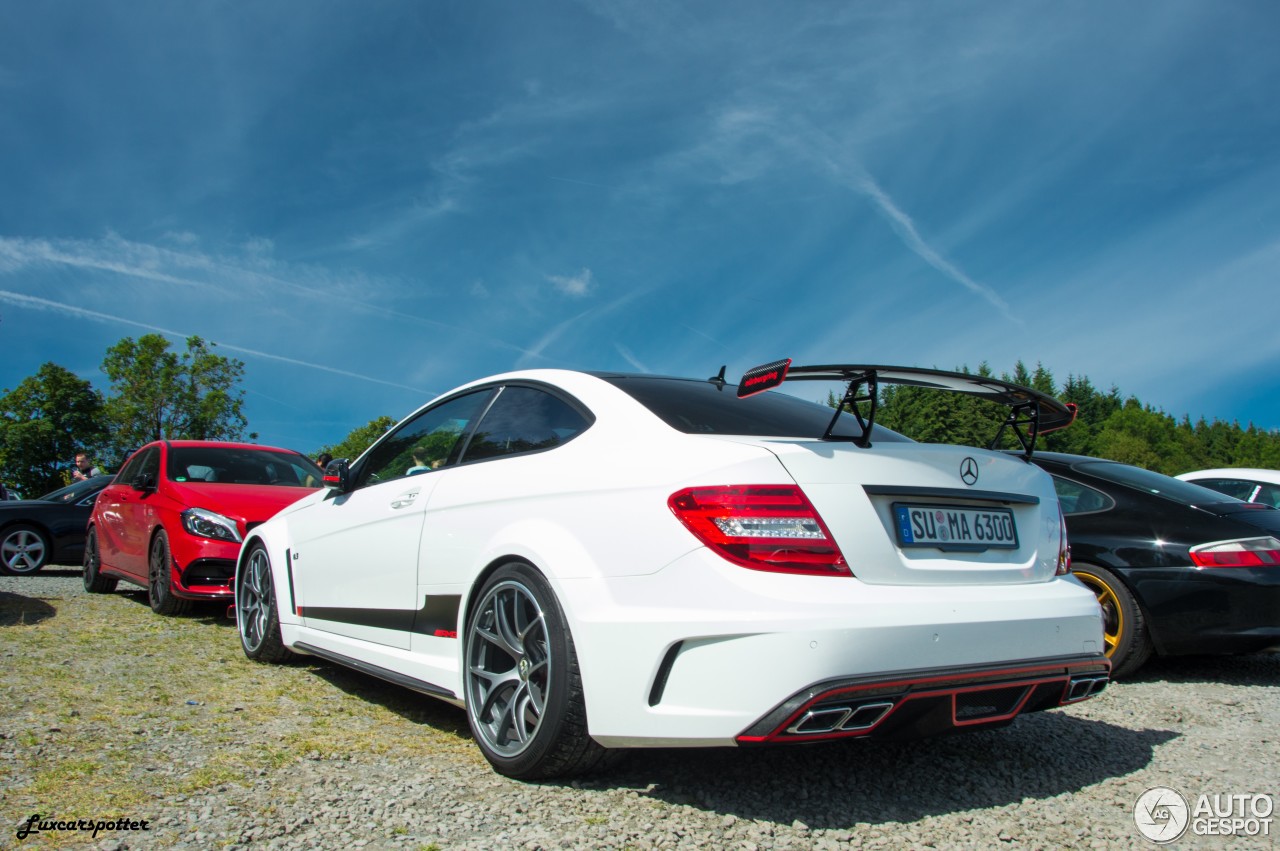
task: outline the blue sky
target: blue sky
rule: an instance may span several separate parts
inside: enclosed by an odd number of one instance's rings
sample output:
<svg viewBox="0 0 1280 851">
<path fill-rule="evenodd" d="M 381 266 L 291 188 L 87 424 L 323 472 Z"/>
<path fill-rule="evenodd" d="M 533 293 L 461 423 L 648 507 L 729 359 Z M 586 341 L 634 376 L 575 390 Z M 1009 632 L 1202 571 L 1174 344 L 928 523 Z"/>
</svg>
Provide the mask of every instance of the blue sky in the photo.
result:
<svg viewBox="0 0 1280 851">
<path fill-rule="evenodd" d="M 788 356 L 799 363 L 864 362 L 927 366 L 1045 364 L 1059 380 L 1082 374 L 1172 412 L 1280 427 L 1280 107 L 1280 7 L 1273 3 L 1079 3 L 475 2 L 289 3 L 6 3 L 0 51 L 0 389 L 11 388 L 51 360 L 107 388 L 100 366 L 107 347 L 126 336 L 199 334 L 245 362 L 246 414 L 263 441 L 309 452 L 383 413 L 397 418 L 465 380 L 522 367 L 621 369 L 702 377 Z"/>
</svg>

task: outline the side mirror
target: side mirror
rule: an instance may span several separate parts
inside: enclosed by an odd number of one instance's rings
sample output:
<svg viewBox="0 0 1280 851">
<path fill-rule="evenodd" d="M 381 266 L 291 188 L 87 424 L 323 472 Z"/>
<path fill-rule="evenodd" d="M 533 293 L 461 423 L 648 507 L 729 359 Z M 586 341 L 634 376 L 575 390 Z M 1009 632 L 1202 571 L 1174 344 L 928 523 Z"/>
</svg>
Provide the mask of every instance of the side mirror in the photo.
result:
<svg viewBox="0 0 1280 851">
<path fill-rule="evenodd" d="M 155 490 L 155 482 L 154 477 L 150 474 L 140 474 L 132 480 L 131 485 L 137 491 L 143 492 Z"/>
<path fill-rule="evenodd" d="M 324 471 L 323 483 L 325 487 L 339 494 L 348 493 L 351 489 L 351 477 L 349 465 L 347 459 L 337 459 L 329 462 Z"/>
</svg>

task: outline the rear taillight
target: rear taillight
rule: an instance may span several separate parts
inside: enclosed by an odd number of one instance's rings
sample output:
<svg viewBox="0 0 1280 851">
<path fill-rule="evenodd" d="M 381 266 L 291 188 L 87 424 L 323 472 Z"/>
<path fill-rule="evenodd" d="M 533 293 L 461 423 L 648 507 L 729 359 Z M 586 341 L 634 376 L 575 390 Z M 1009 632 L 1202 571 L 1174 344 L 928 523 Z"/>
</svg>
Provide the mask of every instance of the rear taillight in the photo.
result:
<svg viewBox="0 0 1280 851">
<path fill-rule="evenodd" d="M 1060 535 L 1059 550 L 1056 571 L 1056 575 L 1066 575 L 1071 573 L 1071 557 L 1070 548 L 1065 518 L 1059 505 L 1059 527 Z"/>
<path fill-rule="evenodd" d="M 1273 567 L 1280 566 L 1280 541 L 1273 537 L 1254 538 L 1216 542 L 1193 547 L 1190 551 L 1191 560 L 1196 566 L 1214 568 L 1247 567 Z"/>
<path fill-rule="evenodd" d="M 751 569 L 809 575 L 852 576 L 842 554 L 819 515 L 798 486 L 776 485 L 690 487 L 672 495 L 667 503 L 673 512 L 699 540 L 731 562 Z"/>
</svg>

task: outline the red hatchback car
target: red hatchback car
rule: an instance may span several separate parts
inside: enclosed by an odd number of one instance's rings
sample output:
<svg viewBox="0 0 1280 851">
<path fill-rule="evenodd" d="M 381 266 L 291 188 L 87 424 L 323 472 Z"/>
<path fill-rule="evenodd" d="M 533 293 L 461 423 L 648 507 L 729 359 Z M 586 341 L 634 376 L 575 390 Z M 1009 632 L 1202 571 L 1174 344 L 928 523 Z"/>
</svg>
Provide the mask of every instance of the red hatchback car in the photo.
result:
<svg viewBox="0 0 1280 851">
<path fill-rule="evenodd" d="M 246 532 L 322 485 L 323 472 L 305 456 L 290 450 L 240 443 L 174 440 L 151 443 L 132 454 L 112 483 L 100 493 L 87 527 L 83 577 L 86 590 L 96 593 L 112 592 L 120 579 L 147 588 L 151 608 L 159 614 L 174 615 L 188 611 L 193 600 L 231 599 L 236 560 Z"/>
</svg>

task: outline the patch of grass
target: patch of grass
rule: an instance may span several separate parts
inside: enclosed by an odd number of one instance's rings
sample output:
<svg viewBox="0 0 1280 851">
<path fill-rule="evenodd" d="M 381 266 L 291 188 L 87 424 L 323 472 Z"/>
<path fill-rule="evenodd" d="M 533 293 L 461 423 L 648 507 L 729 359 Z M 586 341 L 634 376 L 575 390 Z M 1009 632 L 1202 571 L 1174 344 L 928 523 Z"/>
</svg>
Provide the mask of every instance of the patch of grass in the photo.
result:
<svg viewBox="0 0 1280 851">
<path fill-rule="evenodd" d="M 8 737 L 2 748 L 15 754 L 2 767 L 6 819 L 37 812 L 61 819 L 144 818 L 157 822 L 162 813 L 186 816 L 180 796 L 196 796 L 229 783 L 247 789 L 259 782 L 271 783 L 285 798 L 293 765 L 310 752 L 343 759 L 429 758 L 434 754 L 470 751 L 464 715 L 454 709 L 389 685 L 322 663 L 268 667 L 245 659 L 231 622 L 205 616 L 158 618 L 135 594 L 69 595 L 47 600 L 52 613 L 38 621 L 16 619 L 0 624 L 4 663 L 0 681 L 0 704 L 5 706 Z M 76 843 L 74 832 L 40 837 L 44 848 Z M 148 835 L 148 841 L 163 846 L 179 840 L 180 829 Z"/>
</svg>

